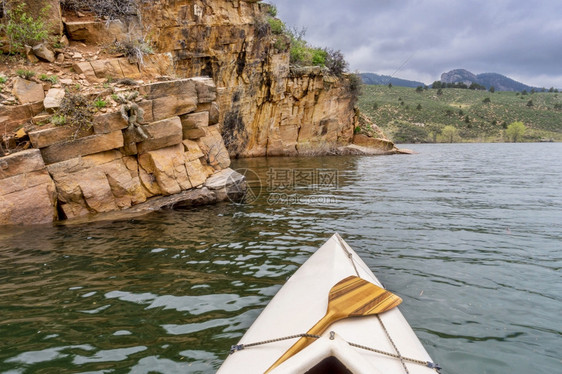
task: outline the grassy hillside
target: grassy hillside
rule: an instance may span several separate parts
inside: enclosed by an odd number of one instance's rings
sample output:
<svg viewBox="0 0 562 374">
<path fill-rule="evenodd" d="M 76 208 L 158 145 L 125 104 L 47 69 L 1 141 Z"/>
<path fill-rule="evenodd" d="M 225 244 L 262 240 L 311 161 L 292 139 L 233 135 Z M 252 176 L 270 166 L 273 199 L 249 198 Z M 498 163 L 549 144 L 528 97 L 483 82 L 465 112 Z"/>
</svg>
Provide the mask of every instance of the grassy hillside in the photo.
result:
<svg viewBox="0 0 562 374">
<path fill-rule="evenodd" d="M 476 142 L 506 141 L 505 130 L 510 123 L 520 121 L 524 123 L 527 129 L 522 141 L 538 141 L 548 139 L 562 142 L 562 93 L 542 93 L 524 94 L 513 92 L 491 92 L 448 88 L 442 90 L 440 95 L 436 89 L 419 90 L 404 87 L 373 85 L 363 85 L 358 105 L 360 109 L 394 141 L 398 143 L 415 142 L 429 142 L 446 141 L 442 135 L 442 131 L 445 126 L 454 126 L 458 131 L 455 141 Z"/>
</svg>

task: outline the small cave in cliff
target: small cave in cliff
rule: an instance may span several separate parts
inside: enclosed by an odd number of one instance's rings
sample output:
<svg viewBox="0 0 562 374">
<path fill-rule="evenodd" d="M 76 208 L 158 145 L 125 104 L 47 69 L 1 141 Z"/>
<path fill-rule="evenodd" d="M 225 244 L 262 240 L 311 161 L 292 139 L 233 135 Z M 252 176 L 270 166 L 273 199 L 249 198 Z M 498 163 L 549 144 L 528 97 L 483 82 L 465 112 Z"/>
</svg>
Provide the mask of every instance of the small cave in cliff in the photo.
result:
<svg viewBox="0 0 562 374">
<path fill-rule="evenodd" d="M 63 203 L 58 199 L 57 200 L 55 205 L 56 215 L 56 216 L 59 221 L 67 220 L 68 218 L 62 206 Z"/>
</svg>

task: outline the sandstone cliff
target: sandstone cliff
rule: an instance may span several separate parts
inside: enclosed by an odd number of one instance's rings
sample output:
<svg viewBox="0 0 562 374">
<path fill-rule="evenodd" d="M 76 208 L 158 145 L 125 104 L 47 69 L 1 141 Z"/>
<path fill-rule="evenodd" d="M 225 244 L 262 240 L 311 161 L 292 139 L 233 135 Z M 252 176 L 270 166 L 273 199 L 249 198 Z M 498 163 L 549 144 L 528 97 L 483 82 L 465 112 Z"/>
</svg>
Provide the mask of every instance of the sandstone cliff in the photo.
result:
<svg viewBox="0 0 562 374">
<path fill-rule="evenodd" d="M 0 224 L 39 223 L 119 210 L 150 209 L 166 205 L 203 203 L 226 199 L 233 180 L 240 180 L 228 169 L 230 157 L 239 157 L 360 153 L 378 154 L 396 152 L 393 144 L 387 140 L 353 136 L 359 122 L 354 106 L 355 100 L 348 77 L 335 77 L 319 67 L 297 68 L 290 66 L 288 45 L 276 43 L 264 19 L 269 5 L 249 0 L 163 0 L 141 3 L 138 14 L 123 20 L 99 20 L 91 14 L 70 11 L 58 12 L 59 0 L 40 2 L 28 0 L 26 5 L 32 10 L 45 3 L 57 10 L 49 16 L 54 34 L 64 25 L 64 33 L 56 49 L 42 44 L 26 50 L 27 63 L 5 64 L 1 75 L 9 79 L 1 88 L 0 125 L 4 134 L 1 151 L 7 153 L 0 161 Z M 63 99 L 76 90 L 90 99 L 112 104 L 98 108 L 91 125 L 79 131 L 70 126 L 54 126 Z M 140 136 L 122 114 L 124 104 L 114 97 L 139 93 L 131 103 L 143 111 L 142 127 L 147 138 Z M 153 51 L 135 59 L 107 48 L 119 43 L 138 42 L 151 44 Z M 59 77 L 50 82 L 36 77 L 17 77 L 15 72 L 18 67 L 31 68 L 46 77 Z"/>
<path fill-rule="evenodd" d="M 218 103 L 221 109 L 222 134 L 231 155 L 237 157 L 323 154 L 334 152 L 338 147 L 349 144 L 352 140 L 357 118 L 354 111 L 354 100 L 347 78 L 336 78 L 319 68 L 291 69 L 289 62 L 289 52 L 287 47 L 278 49 L 270 31 L 263 26 L 269 5 L 250 0 L 173 0 L 162 0 L 143 4 L 142 10 L 143 35 L 153 41 L 158 52 L 172 55 L 172 72 L 181 77 L 208 76 L 213 77 L 218 89 Z M 132 32 L 139 29 L 134 26 L 128 29 Z"/>
</svg>

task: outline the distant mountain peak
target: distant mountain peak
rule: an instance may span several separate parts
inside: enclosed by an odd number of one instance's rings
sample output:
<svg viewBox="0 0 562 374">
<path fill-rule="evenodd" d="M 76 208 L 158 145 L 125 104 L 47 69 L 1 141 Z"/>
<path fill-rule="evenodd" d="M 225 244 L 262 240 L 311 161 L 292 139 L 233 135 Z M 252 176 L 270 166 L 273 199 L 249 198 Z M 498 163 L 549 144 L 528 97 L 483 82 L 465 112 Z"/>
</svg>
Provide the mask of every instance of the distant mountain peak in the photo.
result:
<svg viewBox="0 0 562 374">
<path fill-rule="evenodd" d="M 421 82 L 402 79 L 386 75 L 381 75 L 373 73 L 360 73 L 361 78 L 364 84 L 373 85 L 388 85 L 389 83 L 395 86 L 406 87 L 412 87 L 425 86 L 425 84 Z"/>
<path fill-rule="evenodd" d="M 493 86 L 498 91 L 519 91 L 535 89 L 536 90 L 540 90 L 540 88 L 532 87 L 517 81 L 498 73 L 484 73 L 476 75 L 465 69 L 454 69 L 441 75 L 441 82 L 446 83 L 465 83 L 468 87 L 472 83 L 476 83 L 485 87 L 488 89 Z"/>
<path fill-rule="evenodd" d="M 533 87 L 525 84 L 498 73 L 487 73 L 475 74 L 465 69 L 454 69 L 441 75 L 441 82 L 446 83 L 463 83 L 469 86 L 474 82 L 488 89 L 493 86 L 496 91 L 521 91 L 525 90 L 529 91 L 533 89 L 539 91 L 543 88 Z M 419 86 L 426 86 L 423 82 L 407 80 L 385 75 L 381 75 L 373 73 L 360 73 L 363 83 L 370 85 L 387 85 L 390 83 L 395 86 L 407 87 L 411 87 L 415 88 Z"/>
<path fill-rule="evenodd" d="M 472 83 L 478 83 L 478 79 L 476 75 L 469 71 L 464 69 L 454 69 L 441 75 L 441 82 L 446 83 L 465 83 L 468 87 Z"/>
</svg>

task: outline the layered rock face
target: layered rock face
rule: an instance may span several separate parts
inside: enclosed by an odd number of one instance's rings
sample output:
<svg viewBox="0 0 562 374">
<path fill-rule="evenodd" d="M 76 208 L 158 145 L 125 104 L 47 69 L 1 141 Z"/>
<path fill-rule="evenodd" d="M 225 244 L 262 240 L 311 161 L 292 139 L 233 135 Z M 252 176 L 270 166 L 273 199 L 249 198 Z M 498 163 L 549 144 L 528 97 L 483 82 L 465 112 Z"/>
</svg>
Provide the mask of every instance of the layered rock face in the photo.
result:
<svg viewBox="0 0 562 374">
<path fill-rule="evenodd" d="M 148 123 L 142 126 L 147 135 L 145 140 L 125 120 L 118 111 L 95 116 L 92 129 L 77 135 L 74 129 L 67 127 L 55 127 L 28 132 L 33 148 L 0 159 L 0 224 L 47 223 L 59 218 L 74 218 L 86 215 L 127 209 L 145 202 L 152 197 L 174 195 L 197 188 L 197 192 L 174 202 L 190 205 L 203 198 L 203 202 L 214 202 L 228 197 L 214 181 L 205 187 L 207 179 L 230 165 L 230 159 L 217 125 L 209 120 L 215 115 L 216 86 L 210 78 L 192 78 L 149 84 L 137 87 L 142 96 L 136 104 L 144 109 L 144 120 Z"/>
<path fill-rule="evenodd" d="M 333 152 L 338 146 L 347 145 L 352 141 L 356 119 L 353 100 L 346 78 L 334 78 L 318 68 L 291 69 L 289 65 L 289 52 L 286 48 L 279 50 L 264 23 L 267 24 L 265 13 L 268 5 L 254 1 L 232 0 L 163 0 L 144 4 L 142 10 L 142 18 L 145 29 L 159 52 L 172 54 L 173 60 L 173 70 L 180 76 L 212 76 L 218 86 L 218 103 L 221 109 L 221 131 L 231 155 L 236 157 L 325 154 Z"/>
</svg>

